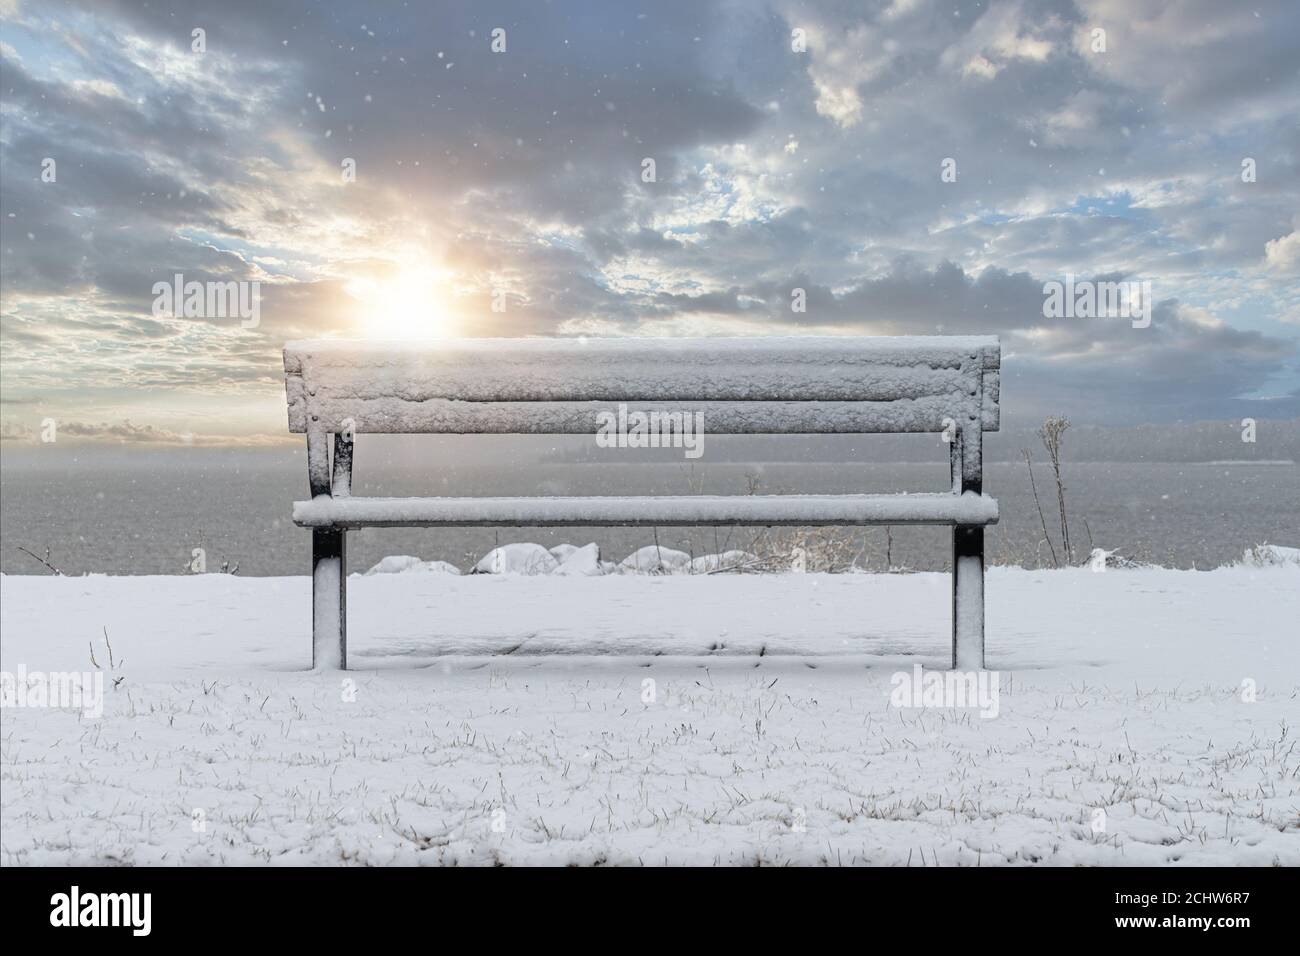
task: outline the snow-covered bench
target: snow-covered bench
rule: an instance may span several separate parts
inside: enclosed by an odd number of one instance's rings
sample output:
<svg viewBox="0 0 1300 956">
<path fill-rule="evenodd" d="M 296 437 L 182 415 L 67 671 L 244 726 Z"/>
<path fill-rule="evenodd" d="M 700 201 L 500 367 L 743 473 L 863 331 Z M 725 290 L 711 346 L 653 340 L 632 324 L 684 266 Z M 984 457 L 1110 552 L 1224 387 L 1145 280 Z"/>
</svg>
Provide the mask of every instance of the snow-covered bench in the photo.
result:
<svg viewBox="0 0 1300 956">
<path fill-rule="evenodd" d="M 390 343 L 347 341 L 289 342 L 284 349 L 289 431 L 306 434 L 311 500 L 294 503 L 294 522 L 313 531 L 313 661 L 315 667 L 346 668 L 346 530 L 360 527 L 810 525 L 934 524 L 953 526 L 953 667 L 966 670 L 984 667 L 983 528 L 998 521 L 997 501 L 982 494 L 982 432 L 998 430 L 1000 341 L 983 335 L 885 338 L 631 339 L 477 339 Z M 709 433 L 941 433 L 950 440 L 951 493 L 746 496 L 616 497 L 382 498 L 350 496 L 355 433 L 596 433 L 599 412 L 615 412 L 620 402 L 642 412 L 702 412 Z"/>
</svg>

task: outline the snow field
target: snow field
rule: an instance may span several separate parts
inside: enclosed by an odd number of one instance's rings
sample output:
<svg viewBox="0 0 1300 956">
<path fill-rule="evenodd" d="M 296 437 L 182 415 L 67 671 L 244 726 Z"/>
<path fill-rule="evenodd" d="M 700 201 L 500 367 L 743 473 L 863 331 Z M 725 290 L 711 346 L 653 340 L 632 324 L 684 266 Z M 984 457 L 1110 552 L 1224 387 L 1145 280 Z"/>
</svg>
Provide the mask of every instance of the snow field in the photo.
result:
<svg viewBox="0 0 1300 956">
<path fill-rule="evenodd" d="M 1001 680 L 998 717 L 983 720 L 975 709 L 891 707 L 891 679 L 897 673 L 947 664 L 950 575 L 462 576 L 423 574 L 356 576 L 349 584 L 350 673 L 310 673 L 308 578 L 80 578 L 0 577 L 0 667 L 85 670 L 106 626 L 122 683 L 108 694 L 100 721 L 57 710 L 5 709 L 0 743 L 0 862 L 133 864 L 766 863 L 927 865 L 1300 863 L 1300 759 L 1293 738 L 1300 673 L 1294 621 L 1300 618 L 1300 568 L 1286 566 L 1216 570 L 989 571 L 989 661 Z"/>
</svg>

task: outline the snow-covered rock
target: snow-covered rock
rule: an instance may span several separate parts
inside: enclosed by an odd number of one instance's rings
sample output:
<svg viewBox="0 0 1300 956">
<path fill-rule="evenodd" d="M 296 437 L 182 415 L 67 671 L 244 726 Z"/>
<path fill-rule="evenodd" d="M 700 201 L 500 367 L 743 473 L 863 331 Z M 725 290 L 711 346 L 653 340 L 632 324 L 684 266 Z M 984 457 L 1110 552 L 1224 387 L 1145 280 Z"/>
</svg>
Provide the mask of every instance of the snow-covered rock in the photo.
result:
<svg viewBox="0 0 1300 956">
<path fill-rule="evenodd" d="M 688 569 L 691 560 L 690 555 L 685 552 L 656 545 L 647 545 L 626 557 L 621 563 L 622 569 L 643 573 L 672 573 Z"/>
<path fill-rule="evenodd" d="M 691 573 L 710 573 L 719 571 L 734 570 L 753 564 L 757 560 L 755 556 L 742 550 L 729 550 L 719 554 L 713 554 L 697 557 L 690 562 L 689 569 Z"/>
<path fill-rule="evenodd" d="M 426 561 L 414 556 L 406 555 L 389 555 L 363 573 L 367 575 L 403 573 L 442 573 L 460 575 L 461 571 L 455 566 L 447 562 L 434 560 Z"/>
<path fill-rule="evenodd" d="M 604 573 L 601 566 L 599 547 L 593 542 L 581 548 L 573 548 L 570 552 L 560 563 L 553 573 L 563 575 L 599 575 Z"/>
<path fill-rule="evenodd" d="M 1253 567 L 1282 566 L 1300 565 L 1300 548 L 1296 548 L 1264 544 L 1246 549 L 1241 564 Z"/>
<path fill-rule="evenodd" d="M 558 565 L 556 558 L 543 546 L 533 543 L 513 543 L 495 548 L 482 558 L 471 573 L 482 574 L 550 574 Z"/>
<path fill-rule="evenodd" d="M 1104 571 L 1108 569 L 1129 569 L 1143 567 L 1142 564 L 1119 554 L 1117 550 L 1106 550 L 1102 548 L 1093 548 L 1089 555 L 1087 566 L 1094 571 Z"/>
</svg>

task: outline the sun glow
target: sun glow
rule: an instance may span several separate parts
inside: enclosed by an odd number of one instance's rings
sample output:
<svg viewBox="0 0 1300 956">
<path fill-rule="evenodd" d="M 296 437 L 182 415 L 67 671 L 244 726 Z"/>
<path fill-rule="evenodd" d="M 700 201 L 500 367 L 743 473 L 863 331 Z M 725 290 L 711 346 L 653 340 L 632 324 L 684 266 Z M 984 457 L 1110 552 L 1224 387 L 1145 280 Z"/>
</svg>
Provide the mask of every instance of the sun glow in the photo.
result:
<svg viewBox="0 0 1300 956">
<path fill-rule="evenodd" d="M 344 289 L 356 302 L 355 313 L 359 328 L 369 337 L 380 339 L 430 339 L 454 334 L 452 318 L 446 306 L 447 295 L 446 274 L 428 269 L 403 269 L 393 276 L 384 278 L 358 278 L 348 283 Z"/>
</svg>

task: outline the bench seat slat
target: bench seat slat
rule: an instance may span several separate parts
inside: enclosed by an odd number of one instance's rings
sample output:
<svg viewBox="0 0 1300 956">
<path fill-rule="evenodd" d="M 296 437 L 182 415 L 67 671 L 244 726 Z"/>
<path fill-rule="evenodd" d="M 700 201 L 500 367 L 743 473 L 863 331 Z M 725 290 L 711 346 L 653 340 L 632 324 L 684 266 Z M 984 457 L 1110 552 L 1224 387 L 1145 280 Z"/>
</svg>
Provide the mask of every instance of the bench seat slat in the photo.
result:
<svg viewBox="0 0 1300 956">
<path fill-rule="evenodd" d="M 293 518 L 297 525 L 314 528 L 501 526 L 509 527 L 594 526 L 774 526 L 922 524 L 982 526 L 998 522 L 998 501 L 983 494 L 918 493 L 914 494 L 727 496 L 533 497 L 316 498 L 294 503 Z"/>
<path fill-rule="evenodd" d="M 693 338 L 649 337 L 595 338 L 474 338 L 390 342 L 363 340 L 302 340 L 285 343 L 286 371 L 305 374 L 312 367 L 323 370 L 368 367 L 375 370 L 388 369 L 385 379 L 409 382 L 467 366 L 479 368 L 491 377 L 492 369 L 512 365 L 526 365 L 539 383 L 572 378 L 577 371 L 634 365 L 641 381 L 662 386 L 664 369 L 687 367 L 725 377 L 753 378 L 752 369 L 762 366 L 782 366 L 788 376 L 802 368 L 882 364 L 904 367 L 917 365 L 958 366 L 973 358 L 985 368 L 997 368 L 1000 363 L 1000 344 L 996 335 L 957 336 L 925 335 L 921 336 L 836 336 Z"/>
<path fill-rule="evenodd" d="M 391 380 L 392 367 L 364 365 L 322 368 L 308 363 L 304 378 L 316 389 L 315 398 L 347 401 L 394 397 L 411 403 L 441 398 L 472 402 L 554 402 L 575 401 L 672 402 L 765 401 L 874 401 L 931 396 L 968 396 L 983 370 L 977 361 L 960 352 L 968 361 L 937 364 L 898 365 L 881 363 L 751 363 L 729 367 L 726 374 L 682 361 L 648 372 L 642 359 L 622 358 L 617 362 L 591 362 L 563 377 L 519 360 L 487 364 L 481 355 L 456 367 L 427 366 L 412 357 L 409 374 Z"/>
<path fill-rule="evenodd" d="M 702 413 L 704 430 L 710 434 L 785 434 L 942 432 L 946 418 L 979 424 L 980 406 L 978 397 L 927 396 L 922 398 L 891 401 L 718 402 L 622 403 L 628 412 L 683 414 Z M 466 402 L 443 399 L 409 402 L 393 398 L 349 399 L 318 398 L 312 403 L 313 427 L 326 431 L 340 431 L 350 426 L 356 433 L 530 434 L 595 434 L 599 426 L 598 413 L 619 414 L 619 402 Z"/>
</svg>

